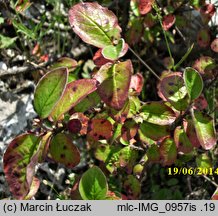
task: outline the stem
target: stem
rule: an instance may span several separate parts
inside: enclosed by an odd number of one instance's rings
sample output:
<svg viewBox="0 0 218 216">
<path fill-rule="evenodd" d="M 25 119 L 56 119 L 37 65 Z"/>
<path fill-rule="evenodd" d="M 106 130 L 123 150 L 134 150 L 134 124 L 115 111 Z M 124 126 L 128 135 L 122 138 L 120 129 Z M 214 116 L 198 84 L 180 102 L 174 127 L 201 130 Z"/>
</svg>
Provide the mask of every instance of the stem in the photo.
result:
<svg viewBox="0 0 218 216">
<path fill-rule="evenodd" d="M 150 66 L 143 60 L 141 58 L 130 46 L 129 49 L 139 60 L 154 76 L 159 80 L 161 80 L 159 76 L 156 74 L 152 68 L 150 68 Z"/>
<path fill-rule="evenodd" d="M 205 175 L 202 175 L 202 177 L 203 177 L 208 181 L 213 184 L 216 188 L 218 188 L 218 184 Z"/>
</svg>

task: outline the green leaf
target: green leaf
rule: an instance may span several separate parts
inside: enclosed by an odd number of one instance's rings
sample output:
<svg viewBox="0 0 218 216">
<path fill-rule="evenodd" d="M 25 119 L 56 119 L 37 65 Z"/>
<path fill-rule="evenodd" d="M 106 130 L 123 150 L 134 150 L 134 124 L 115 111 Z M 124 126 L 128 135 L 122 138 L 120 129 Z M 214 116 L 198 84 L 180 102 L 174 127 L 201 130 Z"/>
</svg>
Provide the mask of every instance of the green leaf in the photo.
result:
<svg viewBox="0 0 218 216">
<path fill-rule="evenodd" d="M 0 49 L 8 48 L 9 47 L 14 44 L 15 40 L 16 42 L 17 37 L 12 38 L 4 36 L 5 35 L 0 34 Z"/>
<path fill-rule="evenodd" d="M 213 167 L 212 161 L 211 161 L 210 157 L 206 154 L 201 154 L 203 155 L 198 155 L 196 158 L 196 163 L 197 167 L 204 169 L 204 167 L 206 171 L 208 169 L 212 167 Z"/>
<path fill-rule="evenodd" d="M 124 183 L 123 186 L 125 191 L 128 191 L 128 199 L 132 200 L 133 199 L 138 199 L 141 192 L 141 186 L 139 181 L 136 177 L 132 175 L 128 175 L 127 179 Z"/>
<path fill-rule="evenodd" d="M 159 162 L 160 160 L 160 154 L 159 150 L 158 145 L 154 144 L 150 146 L 147 151 L 147 156 L 149 161 L 152 162 Z"/>
<path fill-rule="evenodd" d="M 108 187 L 105 175 L 104 174 L 101 170 L 101 169 L 95 166 L 94 166 L 84 173 L 80 181 L 79 186 L 79 190 L 80 194 L 84 201 L 85 200 L 103 200 L 107 197 L 106 196 L 108 190 Z"/>
<path fill-rule="evenodd" d="M 97 81 L 93 79 L 82 79 L 78 80 L 68 83 L 63 94 L 61 98 L 58 102 L 55 107 L 52 111 L 50 115 L 53 120 L 56 121 L 60 119 L 63 114 L 67 112 L 76 105 L 80 102 L 91 93 L 96 90 Z"/>
<path fill-rule="evenodd" d="M 41 118 L 44 118 L 48 117 L 54 107 L 61 96 L 66 86 L 68 76 L 68 72 L 67 68 L 57 68 L 59 69 L 53 70 L 44 75 L 39 82 L 36 88 L 34 96 L 34 107 L 36 111 Z"/>
<path fill-rule="evenodd" d="M 15 198 L 18 199 L 24 199 L 30 191 L 30 189 L 33 179 L 35 168 L 32 163 L 32 167 L 28 165 L 32 162 L 32 158 L 37 150 L 39 144 L 40 138 L 32 134 L 22 134 L 14 139 L 9 145 L 4 155 L 3 161 L 4 165 L 4 171 L 10 190 Z"/>
<path fill-rule="evenodd" d="M 128 49 L 128 47 L 125 43 L 124 39 L 121 38 L 118 43 L 117 45 L 109 45 L 103 48 L 102 50 L 102 54 L 104 58 L 111 60 L 116 60 L 121 57 L 124 56 Z"/>
<path fill-rule="evenodd" d="M 22 32 L 24 34 L 28 37 L 34 40 L 38 39 L 37 38 L 36 33 L 35 35 L 34 31 L 31 31 L 33 30 L 26 27 L 26 26 L 21 23 L 16 22 L 18 21 L 12 20 L 13 26 L 19 31 L 17 32 Z"/>
<path fill-rule="evenodd" d="M 208 56 L 202 56 L 198 59 L 197 59 L 193 65 L 193 68 L 197 70 L 200 74 L 207 74 L 208 72 L 209 71 L 215 68 L 216 67 L 216 63 L 214 59 Z"/>
<path fill-rule="evenodd" d="M 68 68 L 69 73 L 70 72 L 74 70 L 77 66 L 78 65 L 76 60 L 66 57 L 61 57 L 63 58 L 60 58 L 52 65 L 50 69 L 56 69 L 60 67 L 64 67 Z"/>
<path fill-rule="evenodd" d="M 80 155 L 79 151 L 76 146 L 72 143 L 72 139 L 66 134 L 62 133 L 58 133 L 60 134 L 55 135 L 51 141 L 49 151 L 52 157 L 52 159 L 59 163 L 61 163 L 70 168 L 72 168 L 76 166 L 80 161 Z"/>
<path fill-rule="evenodd" d="M 177 148 L 175 143 L 173 139 L 169 138 L 165 138 L 161 143 L 159 148 L 161 160 L 161 162 L 163 166 L 169 166 L 173 164 L 176 160 L 177 156 Z"/>
<path fill-rule="evenodd" d="M 193 111 L 192 114 L 194 125 L 196 131 L 197 137 L 202 147 L 203 148 L 207 150 L 211 149 L 212 148 L 216 145 L 216 138 L 215 127 L 213 118 L 212 118 L 209 116 L 200 112 L 201 111 Z"/>
<path fill-rule="evenodd" d="M 83 100 L 74 107 L 74 110 L 77 112 L 81 112 L 83 113 L 88 110 L 97 105 L 101 102 L 101 100 L 97 92 L 96 91 L 90 94 Z"/>
<path fill-rule="evenodd" d="M 162 102 L 147 102 L 146 104 L 142 106 L 140 115 L 142 116 L 143 120 L 147 121 L 154 124 L 163 125 L 169 125 L 173 123 L 175 121 L 176 117 L 174 112 L 167 106 Z"/>
<path fill-rule="evenodd" d="M 194 69 L 190 67 L 187 67 L 185 70 L 183 75 L 187 91 L 189 95 L 191 100 L 193 100 L 199 97 L 203 89 L 203 81 L 201 75 Z"/>
<path fill-rule="evenodd" d="M 177 127 L 174 132 L 174 140 L 177 146 L 178 150 L 179 151 L 180 151 L 187 154 L 188 153 L 192 151 L 193 150 L 193 146 L 184 130 L 184 129 L 180 128 L 182 127 Z"/>
<path fill-rule="evenodd" d="M 140 133 L 139 134 L 141 139 L 143 140 L 143 136 L 147 137 L 153 140 L 157 141 L 162 138 L 169 135 L 169 127 L 164 125 L 158 125 L 154 124 L 144 121 L 141 125 L 140 123 L 140 127 L 139 129 Z"/>
<path fill-rule="evenodd" d="M 117 110 L 118 110 L 122 109 L 126 101 L 128 96 L 128 92 L 130 84 L 131 76 L 133 72 L 132 64 L 130 60 L 128 60 L 124 62 L 121 62 L 111 65 L 111 63 L 108 63 L 101 67 L 99 71 L 94 75 L 94 78 L 98 80 L 100 82 L 100 86 L 98 88 L 98 92 L 102 100 L 109 106 Z"/>
<path fill-rule="evenodd" d="M 87 3 L 81 3 L 77 4 L 70 9 L 69 14 L 69 21 L 71 26 L 76 34 L 85 42 L 93 45 L 100 48 L 117 43 L 119 41 L 120 37 L 121 28 L 119 27 L 117 18 L 112 11 L 108 10 L 107 8 L 103 7 L 97 3 L 91 3 L 85 2 Z"/>
<path fill-rule="evenodd" d="M 179 72 L 174 72 L 176 73 L 170 73 L 164 76 L 161 80 L 158 86 L 158 95 L 164 100 L 170 102 L 175 109 L 180 110 L 184 110 L 187 108 L 188 104 L 188 100 L 186 87 L 185 87 L 183 78 Z"/>
</svg>

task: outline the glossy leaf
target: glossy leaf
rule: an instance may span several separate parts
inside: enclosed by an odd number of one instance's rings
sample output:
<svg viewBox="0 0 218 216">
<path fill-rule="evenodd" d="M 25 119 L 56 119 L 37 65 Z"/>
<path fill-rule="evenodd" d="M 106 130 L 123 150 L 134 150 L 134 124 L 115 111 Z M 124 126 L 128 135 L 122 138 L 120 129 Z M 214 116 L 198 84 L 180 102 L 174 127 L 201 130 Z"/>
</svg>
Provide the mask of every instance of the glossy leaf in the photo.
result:
<svg viewBox="0 0 218 216">
<path fill-rule="evenodd" d="M 214 121 L 211 117 L 198 111 L 193 111 L 192 116 L 196 132 L 198 139 L 202 147 L 203 148 L 207 150 L 211 149 L 212 148 L 216 145 L 216 138 Z"/>
<path fill-rule="evenodd" d="M 162 102 L 147 102 L 142 106 L 140 115 L 142 116 L 143 120 L 154 124 L 161 125 L 169 125 L 173 123 L 175 121 L 176 117 L 174 112 L 167 106 Z"/>
<path fill-rule="evenodd" d="M 80 161 L 80 155 L 79 151 L 76 146 L 72 143 L 72 139 L 66 134 L 62 133 L 59 133 L 55 135 L 51 141 L 49 151 L 52 157 L 52 159 L 59 163 L 61 163 L 70 168 L 72 168 L 76 166 Z"/>
<path fill-rule="evenodd" d="M 98 92 L 102 100 L 109 106 L 117 110 L 121 110 L 124 105 L 126 101 L 128 96 L 128 92 L 130 84 L 131 76 L 133 72 L 132 64 L 130 60 L 126 60 L 128 61 L 117 63 L 112 65 L 109 63 L 101 67 L 99 71 L 94 75 L 94 78 L 98 80 L 100 82 L 100 86 L 98 88 Z"/>
<path fill-rule="evenodd" d="M 185 82 L 186 88 L 191 100 L 193 100 L 199 97 L 203 89 L 203 81 L 201 75 L 194 69 L 190 67 L 189 67 L 185 69 L 183 77 Z"/>
<path fill-rule="evenodd" d="M 173 14 L 169 14 L 163 17 L 162 25 L 164 30 L 167 31 L 168 30 L 172 27 L 176 20 L 176 18 Z"/>
<path fill-rule="evenodd" d="M 53 70 L 44 75 L 39 82 L 36 88 L 34 96 L 34 107 L 37 113 L 41 118 L 45 118 L 48 117 L 54 107 L 60 98 L 66 86 L 68 76 L 68 72 L 67 68 L 59 68 L 54 70 Z"/>
<path fill-rule="evenodd" d="M 78 65 L 76 60 L 66 57 L 61 57 L 63 58 L 59 58 L 51 67 L 51 69 L 55 69 L 60 67 L 64 67 L 68 68 L 69 73 L 70 72 L 78 66 L 76 65 Z"/>
<path fill-rule="evenodd" d="M 67 112 L 81 101 L 87 96 L 91 93 L 96 90 L 97 86 L 97 81 L 93 79 L 81 79 L 79 80 L 78 80 L 68 83 L 64 92 L 61 98 L 53 110 L 50 115 L 53 120 L 56 121 L 60 119 L 63 114 Z M 85 85 L 85 89 L 84 87 Z"/>
<path fill-rule="evenodd" d="M 108 140 L 109 139 L 110 139 L 113 133 L 113 127 L 111 123 L 108 120 L 104 119 L 92 119 L 90 123 L 89 122 L 88 131 L 88 136 L 92 137 L 92 139 L 96 140 L 96 141 L 104 139 Z"/>
<path fill-rule="evenodd" d="M 72 7 L 69 12 L 69 21 L 71 26 L 76 34 L 85 42 L 93 45 L 97 47 L 102 48 L 106 46 L 115 44 L 120 38 L 121 27 L 119 27 L 117 18 L 112 11 L 108 10 L 107 8 L 103 7 L 97 3 L 91 3 L 85 2 L 87 3 L 79 3 Z"/>
<path fill-rule="evenodd" d="M 164 125 L 158 125 L 154 124 L 144 121 L 141 125 L 140 123 L 140 127 L 139 129 L 140 133 L 138 134 L 140 134 L 140 138 L 143 139 L 142 136 L 144 136 L 156 141 L 157 141 L 162 138 L 164 138 L 164 137 L 169 135 L 169 127 Z"/>
<path fill-rule="evenodd" d="M 103 48 L 102 50 L 102 54 L 105 59 L 108 59 L 113 61 L 118 59 L 125 55 L 128 50 L 128 46 L 125 42 L 124 39 L 120 39 L 117 45 L 109 45 Z"/>
<path fill-rule="evenodd" d="M 171 73 L 162 78 L 158 86 L 158 95 L 164 100 L 168 101 L 178 110 L 184 110 L 187 108 L 188 104 L 187 91 L 185 86 L 184 81 L 181 75 L 181 73 L 177 72 L 173 73 Z"/>
<path fill-rule="evenodd" d="M 30 191 L 31 184 L 32 184 L 35 167 L 32 167 L 32 168 L 31 172 L 27 172 L 27 168 L 28 166 L 31 162 L 32 158 L 35 153 L 37 149 L 39 144 L 40 138 L 32 134 L 22 134 L 14 139 L 9 145 L 4 155 L 3 161 L 4 165 L 4 171 L 10 190 L 15 198 L 18 199 L 23 199 L 27 196 Z"/>
<path fill-rule="evenodd" d="M 175 142 L 170 138 L 166 138 L 161 142 L 159 150 L 160 152 L 161 162 L 163 166 L 169 166 L 173 164 L 176 160 L 177 156 L 177 150 Z"/>
<path fill-rule="evenodd" d="M 213 40 L 211 44 L 211 48 L 214 52 L 218 53 L 218 38 L 217 38 Z"/>
<path fill-rule="evenodd" d="M 108 189 L 108 187 L 105 175 L 104 174 L 101 170 L 101 169 L 95 166 L 85 172 L 82 177 L 79 184 L 79 190 L 81 197 L 85 200 L 104 200 L 106 197 Z"/>
<path fill-rule="evenodd" d="M 188 153 L 192 151 L 193 150 L 193 146 L 184 130 L 184 129 L 180 128 L 182 127 L 177 127 L 174 132 L 174 140 L 178 149 L 179 152 Z"/>
</svg>

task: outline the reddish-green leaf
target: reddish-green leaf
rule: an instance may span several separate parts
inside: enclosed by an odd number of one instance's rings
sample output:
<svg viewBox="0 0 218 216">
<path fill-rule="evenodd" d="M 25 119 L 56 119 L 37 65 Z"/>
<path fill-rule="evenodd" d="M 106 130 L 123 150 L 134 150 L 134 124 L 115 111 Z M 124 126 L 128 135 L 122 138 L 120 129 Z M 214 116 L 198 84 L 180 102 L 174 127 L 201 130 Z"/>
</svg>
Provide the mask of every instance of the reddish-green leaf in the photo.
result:
<svg viewBox="0 0 218 216">
<path fill-rule="evenodd" d="M 138 74 L 134 74 L 131 78 L 130 87 L 130 89 L 133 89 L 136 93 L 137 94 L 139 95 L 141 93 L 144 83 L 144 79 L 141 73 L 136 73 Z"/>
<path fill-rule="evenodd" d="M 92 119 L 90 123 L 89 122 L 88 131 L 88 136 L 93 137 L 91 138 L 97 141 L 97 140 L 106 139 L 106 140 L 110 139 L 113 133 L 113 127 L 111 123 L 108 120 L 104 119 Z"/>
<path fill-rule="evenodd" d="M 158 86 L 158 93 L 161 98 L 168 101 L 178 110 L 184 110 L 187 108 L 188 104 L 187 91 L 185 86 L 184 81 L 181 75 L 181 73 L 177 72 L 173 73 L 171 73 L 162 78 Z"/>
<path fill-rule="evenodd" d="M 213 148 L 216 144 L 216 140 L 215 127 L 213 118 L 212 118 L 209 116 L 200 112 L 201 111 L 193 111 L 192 116 L 196 132 L 198 139 L 202 147 L 203 148 L 207 150 Z"/>
<path fill-rule="evenodd" d="M 95 166 L 85 172 L 82 177 L 79 184 L 79 190 L 81 197 L 85 200 L 103 200 L 107 197 L 106 196 L 108 190 L 108 187 L 105 175 L 104 174 L 101 170 L 101 169 Z"/>
<path fill-rule="evenodd" d="M 183 77 L 185 82 L 186 88 L 191 100 L 193 100 L 199 97 L 203 89 L 203 81 L 201 75 L 194 69 L 190 67 L 189 67 L 185 69 Z"/>
<path fill-rule="evenodd" d="M 177 146 L 179 152 L 188 153 L 192 151 L 193 150 L 193 146 L 184 130 L 184 129 L 180 128 L 182 127 L 177 127 L 174 132 L 174 140 Z"/>
<path fill-rule="evenodd" d="M 34 96 L 34 107 L 36 111 L 41 118 L 45 118 L 48 117 L 54 107 L 61 96 L 66 86 L 68 76 L 68 72 L 67 68 L 59 68 L 54 70 L 53 70 L 44 75 L 39 82 L 36 88 Z"/>
<path fill-rule="evenodd" d="M 39 188 L 40 184 L 39 178 L 38 180 L 36 177 L 33 177 L 33 179 L 32 183 L 30 187 L 29 193 L 26 195 L 24 199 L 27 200 L 31 199 L 37 192 Z"/>
<path fill-rule="evenodd" d="M 91 3 L 85 2 L 87 3 L 81 3 L 77 4 L 70 9 L 69 14 L 69 21 L 71 26 L 76 34 L 85 42 L 93 45 L 97 47 L 102 48 L 106 46 L 116 44 L 120 38 L 121 27 L 119 27 L 117 18 L 112 11 L 108 10 L 107 8 L 103 7 L 97 3 Z"/>
<path fill-rule="evenodd" d="M 63 58 L 59 58 L 51 67 L 51 69 L 55 69 L 60 67 L 64 67 L 68 68 L 69 73 L 70 72 L 76 68 L 77 66 L 77 61 L 73 59 L 66 57 L 61 57 Z"/>
<path fill-rule="evenodd" d="M 216 64 L 215 65 L 215 60 L 208 56 L 203 56 L 201 57 L 195 61 L 194 66 L 193 64 L 193 68 L 195 68 L 198 72 L 202 74 L 206 74 L 208 70 L 210 70 L 214 68 Z"/>
<path fill-rule="evenodd" d="M 121 110 L 124 105 L 126 101 L 128 96 L 128 92 L 130 84 L 131 76 L 133 72 L 132 64 L 130 60 L 126 60 L 128 61 L 117 63 L 112 65 L 109 63 L 101 67 L 99 71 L 95 74 L 94 78 L 95 78 L 100 82 L 100 86 L 98 88 L 98 92 L 102 100 L 109 106 L 117 110 Z"/>
<path fill-rule="evenodd" d="M 127 193 L 128 198 L 129 200 L 133 200 L 138 199 L 141 191 L 141 186 L 139 181 L 136 177 L 132 175 L 128 175 L 127 179 L 124 183 L 123 185 L 124 189 Z"/>
<path fill-rule="evenodd" d="M 66 134 L 62 133 L 58 133 L 60 134 L 55 135 L 51 141 L 49 151 L 52 157 L 52 159 L 56 161 L 57 162 L 61 163 L 70 168 L 72 168 L 76 166 L 80 161 L 80 154 L 76 146 L 72 143 L 72 139 Z"/>
<path fill-rule="evenodd" d="M 10 190 L 15 198 L 18 199 L 24 199 L 30 191 L 31 184 L 32 184 L 35 167 L 31 167 L 32 169 L 31 171 L 30 168 L 28 173 L 28 166 L 31 162 L 33 156 L 37 150 L 39 144 L 40 138 L 32 134 L 22 134 L 14 139 L 9 145 L 4 155 L 3 161 L 4 165 L 4 171 Z"/>
<path fill-rule="evenodd" d="M 162 102 L 147 102 L 146 104 L 142 106 L 140 115 L 142 116 L 143 120 L 144 120 L 151 123 L 161 125 L 169 125 L 173 123 L 175 121 L 176 117 L 174 112 L 167 106 Z"/>
<path fill-rule="evenodd" d="M 161 142 L 159 150 L 160 152 L 161 162 L 163 165 L 164 166 L 168 166 L 172 165 L 175 161 L 177 157 L 177 150 L 175 142 L 174 143 L 173 139 L 169 138 L 166 138 Z"/>
<path fill-rule="evenodd" d="M 176 18 L 173 14 L 169 14 L 165 16 L 164 15 L 162 23 L 164 31 L 165 30 L 166 31 L 170 29 L 172 27 L 176 20 Z"/>
<path fill-rule="evenodd" d="M 144 15 L 151 11 L 152 7 L 152 5 L 154 2 L 154 0 L 139 0 L 139 8 L 140 14 Z"/>
<path fill-rule="evenodd" d="M 210 157 L 205 153 L 204 154 L 198 155 L 196 158 L 196 163 L 197 167 L 204 169 L 208 169 L 209 170 L 212 166 L 213 168 L 213 165 Z"/>
<path fill-rule="evenodd" d="M 128 50 L 128 46 L 125 42 L 124 39 L 121 38 L 118 43 L 117 45 L 109 45 L 103 48 L 102 50 L 102 54 L 105 59 L 108 59 L 113 61 L 118 59 L 125 55 Z"/>
<path fill-rule="evenodd" d="M 201 14 L 204 22 L 207 24 L 211 19 L 212 17 L 216 12 L 216 8 L 214 4 L 205 4 L 201 7 L 200 12 Z"/>
<path fill-rule="evenodd" d="M 211 48 L 214 52 L 218 53 L 218 38 L 216 38 L 216 40 L 215 38 L 211 44 Z"/>
<path fill-rule="evenodd" d="M 113 63 L 114 61 L 104 58 L 104 56 L 102 54 L 102 49 L 99 49 L 95 54 L 93 58 L 94 64 L 98 67 L 100 67 L 105 64 L 110 62 Z"/>
<path fill-rule="evenodd" d="M 93 79 L 80 79 L 82 80 L 78 80 L 68 83 L 64 92 L 61 98 L 58 102 L 53 110 L 50 115 L 53 120 L 56 121 L 60 119 L 63 114 L 67 112 L 73 107 L 76 105 L 89 94 L 96 90 L 97 81 Z"/>
<path fill-rule="evenodd" d="M 153 140 L 157 141 L 162 138 L 169 135 L 169 127 L 164 125 L 158 125 L 154 124 L 144 121 L 141 125 L 140 123 L 140 129 L 139 127 L 140 134 L 139 132 L 140 136 L 140 137 L 143 141 L 143 136 L 147 137 Z"/>
<path fill-rule="evenodd" d="M 210 35 L 208 30 L 206 29 L 202 29 L 198 32 L 197 39 L 198 45 L 203 48 L 207 48 L 205 47 L 209 46 L 210 42 Z"/>
</svg>

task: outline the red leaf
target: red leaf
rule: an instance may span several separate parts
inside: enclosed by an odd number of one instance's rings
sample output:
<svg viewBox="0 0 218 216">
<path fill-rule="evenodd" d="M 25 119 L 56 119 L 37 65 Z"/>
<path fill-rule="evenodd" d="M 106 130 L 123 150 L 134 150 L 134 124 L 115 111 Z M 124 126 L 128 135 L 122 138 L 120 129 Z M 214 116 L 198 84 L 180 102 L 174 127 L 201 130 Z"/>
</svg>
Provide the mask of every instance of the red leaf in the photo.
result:
<svg viewBox="0 0 218 216">
<path fill-rule="evenodd" d="M 173 14 L 169 14 L 165 16 L 164 15 L 162 23 L 164 31 L 165 30 L 166 31 L 170 29 L 172 27 L 176 20 L 176 18 Z"/>
<path fill-rule="evenodd" d="M 144 79 L 141 73 L 136 73 L 138 74 L 134 74 L 131 78 L 130 87 L 131 88 L 138 94 L 140 94 L 142 90 L 144 82 Z"/>
<path fill-rule="evenodd" d="M 213 5 L 215 4 L 205 4 L 202 8 L 201 6 L 200 12 L 204 21 L 206 22 L 204 23 L 208 23 L 211 19 L 214 14 L 215 14 L 216 10 L 215 6 Z"/>
<path fill-rule="evenodd" d="M 104 56 L 102 54 L 102 49 L 99 49 L 95 54 L 93 58 L 93 60 L 95 64 L 97 67 L 101 67 L 102 65 L 106 65 L 105 64 L 110 62 L 113 63 L 114 61 L 104 58 Z"/>
<path fill-rule="evenodd" d="M 111 123 L 107 120 L 105 119 L 92 119 L 90 123 L 89 122 L 88 131 L 88 136 L 89 136 L 95 140 L 97 141 L 100 140 L 104 139 L 108 140 L 112 136 L 113 132 L 113 127 Z"/>
<path fill-rule="evenodd" d="M 154 0 L 139 0 L 139 10 L 141 15 L 144 15 L 150 12 L 152 8 L 152 4 L 154 3 Z"/>
<path fill-rule="evenodd" d="M 216 38 L 216 40 L 215 38 L 211 44 L 211 48 L 214 52 L 218 53 L 218 38 Z"/>
</svg>

